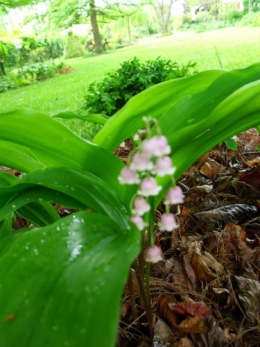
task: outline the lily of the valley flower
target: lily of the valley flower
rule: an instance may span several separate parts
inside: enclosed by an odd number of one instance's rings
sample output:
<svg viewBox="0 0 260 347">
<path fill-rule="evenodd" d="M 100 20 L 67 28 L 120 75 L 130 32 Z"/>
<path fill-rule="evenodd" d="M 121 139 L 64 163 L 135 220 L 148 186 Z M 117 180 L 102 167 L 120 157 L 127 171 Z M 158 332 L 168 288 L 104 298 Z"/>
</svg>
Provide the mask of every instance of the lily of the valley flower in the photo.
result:
<svg viewBox="0 0 260 347">
<path fill-rule="evenodd" d="M 146 254 L 146 261 L 152 263 L 156 263 L 162 260 L 163 259 L 162 256 L 160 248 L 157 246 L 153 246 L 149 248 L 148 247 Z"/>
<path fill-rule="evenodd" d="M 157 184 L 156 180 L 152 177 L 148 177 L 148 178 L 143 179 L 140 185 L 140 189 L 138 193 L 143 196 L 146 197 L 151 196 L 155 196 L 161 191 L 162 187 L 157 185 Z"/>
<path fill-rule="evenodd" d="M 153 166 L 153 164 L 149 157 L 146 156 L 142 153 L 136 153 L 133 157 L 130 166 L 131 169 L 139 171 L 145 171 L 152 170 Z"/>
<path fill-rule="evenodd" d="M 176 169 L 176 168 L 172 166 L 172 161 L 170 157 L 159 157 L 156 161 L 154 171 L 157 175 L 162 177 L 166 175 L 173 175 Z"/>
<path fill-rule="evenodd" d="M 137 227 L 141 232 L 146 226 L 146 223 L 144 221 L 140 216 L 136 215 L 135 215 L 130 218 L 131 222 L 133 222 Z"/>
<path fill-rule="evenodd" d="M 121 171 L 120 175 L 118 178 L 120 183 L 123 184 L 136 184 L 140 183 L 140 181 L 139 177 L 136 172 L 136 171 L 130 168 L 126 167 L 124 167 Z"/>
<path fill-rule="evenodd" d="M 140 216 L 144 215 L 144 214 L 150 210 L 150 206 L 147 202 L 143 197 L 136 197 L 134 201 L 134 208 L 133 213 Z"/>
<path fill-rule="evenodd" d="M 179 204 L 183 203 L 184 199 L 184 195 L 181 188 L 178 186 L 174 186 L 176 187 L 172 187 L 168 192 L 165 199 L 164 204 Z"/>
<path fill-rule="evenodd" d="M 174 229 L 178 228 L 178 224 L 176 223 L 175 216 L 173 214 L 169 213 L 164 213 L 161 217 L 161 221 L 158 223 L 159 227 L 159 228 L 162 232 L 164 230 L 169 232 L 173 230 Z"/>
<path fill-rule="evenodd" d="M 151 138 L 144 140 L 142 146 L 142 150 L 145 155 L 150 156 L 160 157 L 166 155 L 170 154 L 171 150 L 170 146 L 168 144 L 167 138 L 164 136 L 155 136 Z"/>
</svg>

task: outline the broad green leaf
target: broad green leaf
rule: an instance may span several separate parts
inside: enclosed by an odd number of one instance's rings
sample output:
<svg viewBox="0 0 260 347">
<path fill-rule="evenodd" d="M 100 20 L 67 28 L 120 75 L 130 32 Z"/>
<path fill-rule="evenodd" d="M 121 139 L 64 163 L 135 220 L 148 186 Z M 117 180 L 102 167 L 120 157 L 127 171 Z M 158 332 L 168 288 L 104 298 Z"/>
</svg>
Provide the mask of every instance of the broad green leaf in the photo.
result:
<svg viewBox="0 0 260 347">
<path fill-rule="evenodd" d="M 259 125 L 260 109 L 260 80 L 247 84 L 233 93 L 221 103 L 205 118 L 202 121 L 181 130 L 182 136 L 190 140 L 178 148 L 178 142 L 174 133 L 168 137 L 171 147 L 177 149 L 173 152 L 172 159 L 176 167 L 175 178 L 178 179 L 198 158 L 209 150 L 215 145 L 221 142 L 227 138 L 253 127 Z M 170 184 L 170 180 L 166 178 L 158 180 L 164 187 L 163 191 L 158 197 L 156 201 L 159 203 Z"/>
<path fill-rule="evenodd" d="M 117 196 L 114 190 L 109 187 L 106 182 L 91 174 L 83 171 L 70 169 L 61 167 L 63 168 L 48 168 L 37 170 L 24 176 L 17 184 L 9 187 L 0 187 L 0 212 L 0 220 L 17 209 L 29 203 L 36 202 L 50 201 L 55 202 L 67 207 L 74 208 L 90 208 L 99 213 L 105 214 L 115 221 L 123 227 L 127 227 L 126 221 L 128 218 L 127 210 Z"/>
<path fill-rule="evenodd" d="M 19 178 L 15 176 L 10 174 L 10 173 L 3 171 L 0 170 L 0 187 L 6 187 L 17 183 L 20 182 Z"/>
<path fill-rule="evenodd" d="M 11 215 L 5 218 L 5 219 L 0 221 L 0 241 L 7 235 L 11 232 L 12 228 L 12 217 Z"/>
<path fill-rule="evenodd" d="M 48 203 L 42 202 L 38 202 L 34 203 L 28 204 L 25 207 L 19 208 L 17 212 L 24 218 L 38 226 L 43 226 L 47 225 L 56 221 L 60 218 L 54 207 Z M 0 192 L 2 187 L 9 187 L 12 185 L 18 184 L 22 181 L 15 176 L 3 171 L 0 171 Z M 11 232 L 12 223 L 7 223 L 5 226 L 5 232 Z M 11 213 L 6 214 L 6 218 L 9 218 L 7 214 L 11 214 L 11 218 L 14 210 L 14 209 L 9 211 Z M 2 202 L 6 203 L 8 198 L 1 197 L 3 198 Z"/>
<path fill-rule="evenodd" d="M 50 203 L 46 202 L 35 202 L 22 207 L 17 211 L 19 215 L 20 215 L 25 219 L 29 221 L 37 226 L 45 226 L 50 224 L 60 219 L 60 217 L 56 210 Z"/>
<path fill-rule="evenodd" d="M 114 115 L 107 122 L 98 134 L 94 138 L 93 142 L 111 151 L 115 149 L 122 142 L 140 129 L 144 127 L 143 119 L 141 118 L 150 116 L 158 119 L 171 105 L 186 96 L 203 90 L 209 86 L 215 79 L 225 73 L 221 70 L 203 72 L 191 77 L 187 78 L 176 79 L 158 84 L 140 93 L 128 101 L 126 105 Z"/>
<path fill-rule="evenodd" d="M 189 95 L 173 105 L 165 112 L 159 120 L 159 123 L 162 133 L 170 138 L 173 145 L 172 150 L 179 148 L 187 143 L 187 129 L 191 129 L 194 125 L 194 131 L 189 131 L 188 137 L 189 141 L 207 131 L 211 123 L 217 120 L 210 115 L 220 104 L 235 92 L 244 86 L 260 79 L 260 64 L 255 64 L 246 69 L 236 70 L 224 73 L 215 80 L 209 87 L 202 91 Z M 204 121 L 205 127 L 198 129 L 195 125 Z M 234 100 L 235 104 L 240 101 Z M 216 126 L 221 127 L 222 123 Z"/>
<path fill-rule="evenodd" d="M 7 236 L 0 244 L 1 255 L 0 262 L 0 295 L 1 309 L 0 332 L 0 345 L 11 347 L 23 346 L 30 347 L 49 347 L 66 346 L 70 347 L 89 346 L 99 346 L 114 347 L 115 343 L 122 291 L 132 262 L 139 252 L 140 246 L 140 234 L 135 228 L 126 233 L 118 232 L 119 226 L 108 217 L 87 212 L 80 212 L 72 216 L 67 217 L 47 227 L 28 230 L 24 233 L 20 233 Z"/>
<path fill-rule="evenodd" d="M 10 168 L 17 168 L 22 171 L 30 171 L 43 167 L 43 165 L 35 158 L 30 150 L 26 147 L 13 142 L 7 141 L 0 141 L 0 161 L 1 165 L 4 165 Z M 19 163 L 18 165 L 17 167 L 17 163 Z M 1 139 L 1 134 L 0 137 Z"/>
<path fill-rule="evenodd" d="M 60 113 L 53 116 L 53 118 L 73 119 L 79 119 L 83 121 L 87 121 L 92 122 L 98 124 L 104 125 L 109 118 L 110 117 L 100 114 L 92 114 L 82 115 L 76 114 L 72 112 L 62 112 L 64 113 Z"/>
<path fill-rule="evenodd" d="M 43 166 L 65 166 L 71 168 L 84 170 L 90 172 L 106 181 L 110 186 L 114 188 L 119 196 L 123 198 L 125 192 L 129 190 L 128 186 L 123 186 L 118 183 L 117 177 L 123 166 L 122 162 L 114 155 L 99 147 L 77 136 L 59 122 L 44 114 L 37 111 L 27 110 L 21 110 L 0 115 L 0 141 L 7 141 L 21 147 L 26 147 L 39 162 Z M 28 165 L 27 170 L 25 170 L 25 164 L 20 162 L 20 153 L 17 155 L 13 153 L 12 161 L 14 165 L 13 168 L 31 172 L 32 167 Z M 0 165 L 6 165 L 7 161 L 6 157 L 1 157 L 1 146 L 0 149 Z"/>
</svg>

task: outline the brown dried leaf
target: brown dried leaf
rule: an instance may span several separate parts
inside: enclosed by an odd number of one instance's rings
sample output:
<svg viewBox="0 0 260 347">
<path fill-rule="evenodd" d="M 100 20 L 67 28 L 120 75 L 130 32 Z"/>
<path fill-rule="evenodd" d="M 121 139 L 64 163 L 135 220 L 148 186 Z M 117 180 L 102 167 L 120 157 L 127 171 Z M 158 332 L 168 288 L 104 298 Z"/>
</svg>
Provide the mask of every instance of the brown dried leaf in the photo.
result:
<svg viewBox="0 0 260 347">
<path fill-rule="evenodd" d="M 175 303 L 171 295 L 165 294 L 161 294 L 158 298 L 159 311 L 163 318 L 168 321 L 171 327 L 182 333 L 206 333 L 211 330 L 214 319 L 211 313 L 210 309 L 205 303 L 201 302 L 189 302 Z"/>
<path fill-rule="evenodd" d="M 216 273 L 220 275 L 224 274 L 224 269 L 223 265 L 216 260 L 211 254 L 205 251 L 204 251 L 202 255 L 203 259 L 209 267 L 213 269 Z"/>
<path fill-rule="evenodd" d="M 260 313 L 259 309 L 260 297 L 260 284 L 258 281 L 250 279 L 245 277 L 239 276 L 234 276 L 238 289 L 238 297 L 240 302 L 243 307 L 245 313 L 251 323 L 251 324 L 255 325 L 260 323 Z"/>
<path fill-rule="evenodd" d="M 257 215 L 258 211 L 257 207 L 255 206 L 244 204 L 230 204 L 225 206 L 208 211 L 200 212 L 193 215 L 198 219 L 203 222 L 207 223 L 208 227 L 219 223 L 223 224 L 241 222 Z"/>
<path fill-rule="evenodd" d="M 258 166 L 260 166 L 260 157 L 257 157 L 252 160 L 250 160 L 246 162 L 249 167 Z"/>
<path fill-rule="evenodd" d="M 241 181 L 247 183 L 247 184 L 252 186 L 257 190 L 259 191 L 260 189 L 260 169 L 259 167 L 255 167 L 251 169 L 250 169 L 245 172 L 241 173 L 238 177 L 239 181 Z"/>
<path fill-rule="evenodd" d="M 200 247 L 194 247 L 194 245 L 191 246 L 189 250 L 190 263 L 192 268 L 194 271 L 196 276 L 197 282 L 203 282 L 205 283 L 210 282 L 215 279 L 216 279 L 216 275 L 210 270 L 205 260 L 203 259 L 202 254 L 199 248 Z"/>
<path fill-rule="evenodd" d="M 194 289 L 194 287 L 187 276 L 182 264 L 181 260 L 175 260 L 174 265 L 171 270 L 168 276 L 168 280 L 170 280 L 174 285 L 175 286 L 180 287 L 183 289 L 190 290 Z"/>
<path fill-rule="evenodd" d="M 190 302 L 186 301 L 184 302 L 175 304 L 173 303 L 169 304 L 170 309 L 174 312 L 178 314 L 186 316 L 187 315 L 193 317 L 197 316 L 202 317 L 212 316 L 212 312 L 210 308 L 203 302 Z"/>
<path fill-rule="evenodd" d="M 169 326 L 163 321 L 160 319 L 158 319 L 155 325 L 154 330 L 154 336 L 153 340 L 156 341 L 160 340 L 159 341 L 164 344 L 163 345 L 167 343 L 174 343 L 176 340 L 176 338 L 173 333 Z"/>
<path fill-rule="evenodd" d="M 204 334 L 210 331 L 212 326 L 213 318 L 214 317 L 208 317 L 206 318 L 197 316 L 195 317 L 188 317 L 181 322 L 178 326 L 178 330 L 184 333 Z"/>
<path fill-rule="evenodd" d="M 207 160 L 202 166 L 200 170 L 201 173 L 210 179 L 213 179 L 218 173 L 222 173 L 226 172 L 226 168 L 214 160 L 210 158 L 207 159 Z"/>
<path fill-rule="evenodd" d="M 242 227 L 238 225 L 233 223 L 228 223 L 230 224 L 226 224 L 226 225 L 223 232 L 225 236 L 230 235 L 231 241 L 235 239 L 239 239 L 243 241 L 245 241 L 247 236 L 245 231 Z"/>
<path fill-rule="evenodd" d="M 175 346 L 178 347 L 195 347 L 195 346 L 191 340 L 186 337 L 185 337 L 181 339 L 180 339 L 177 345 Z"/>
<path fill-rule="evenodd" d="M 192 334 L 191 337 L 193 342 L 195 343 L 196 347 L 210 347 L 214 346 L 219 347 L 223 347 L 228 346 L 228 345 L 235 337 L 235 335 L 231 328 L 227 328 L 223 329 L 216 324 L 216 322 L 213 322 L 213 326 L 211 331 L 210 331 L 206 334 L 201 335 L 199 334 Z"/>
</svg>

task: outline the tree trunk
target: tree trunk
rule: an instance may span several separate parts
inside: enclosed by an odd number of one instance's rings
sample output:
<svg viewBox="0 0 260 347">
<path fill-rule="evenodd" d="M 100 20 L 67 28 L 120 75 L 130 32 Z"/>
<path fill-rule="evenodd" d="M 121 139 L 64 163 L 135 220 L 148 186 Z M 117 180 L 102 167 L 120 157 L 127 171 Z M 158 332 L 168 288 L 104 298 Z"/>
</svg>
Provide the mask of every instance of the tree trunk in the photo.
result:
<svg viewBox="0 0 260 347">
<path fill-rule="evenodd" d="M 97 19 L 97 13 L 95 4 L 95 0 L 91 0 L 90 2 L 91 18 L 91 23 L 93 34 L 94 41 L 95 47 L 95 51 L 98 55 L 99 54 L 102 52 L 102 44 L 100 36 L 98 24 Z"/>
<path fill-rule="evenodd" d="M 162 33 L 168 33 L 168 28 L 171 15 L 171 11 L 173 3 L 173 0 L 165 0 L 167 1 L 161 0 L 155 0 L 153 1 L 153 5 Z"/>
</svg>

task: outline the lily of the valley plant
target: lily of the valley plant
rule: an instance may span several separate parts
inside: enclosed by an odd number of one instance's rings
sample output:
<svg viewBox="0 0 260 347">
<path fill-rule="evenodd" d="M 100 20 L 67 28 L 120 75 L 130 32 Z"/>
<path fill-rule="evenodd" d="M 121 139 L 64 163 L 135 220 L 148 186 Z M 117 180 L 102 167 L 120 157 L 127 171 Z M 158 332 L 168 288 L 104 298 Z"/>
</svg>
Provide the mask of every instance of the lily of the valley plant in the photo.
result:
<svg viewBox="0 0 260 347">
<path fill-rule="evenodd" d="M 165 82 L 150 88 L 134 97 L 119 111 L 107 121 L 91 144 L 78 137 L 56 120 L 35 110 L 22 110 L 0 115 L 0 165 L 19 170 L 24 173 L 18 178 L 1 170 L 0 177 L 0 346 L 53 347 L 103 346 L 114 347 L 116 342 L 121 296 L 131 268 L 136 266 L 136 259 L 141 252 L 142 238 L 146 229 L 148 233 L 148 247 L 145 256 L 148 263 L 159 260 L 162 255 L 153 242 L 152 233 L 153 223 L 152 212 L 163 199 L 167 210 L 158 225 L 160 229 L 171 230 L 179 223 L 168 211 L 169 204 L 182 202 L 182 192 L 177 188 L 176 183 L 181 174 L 203 154 L 220 142 L 242 131 L 259 125 L 260 115 L 260 63 L 244 69 L 231 71 L 217 70 L 203 72 L 191 77 Z M 154 126 L 149 120 L 148 136 L 129 160 L 127 167 L 112 153 L 120 144 L 143 127 L 143 117 L 155 118 Z M 61 219 L 52 203 L 59 204 L 75 212 Z M 17 216 L 29 221 L 20 230 L 12 231 L 12 222 Z M 158 135 L 158 127 L 162 130 Z"/>
</svg>

